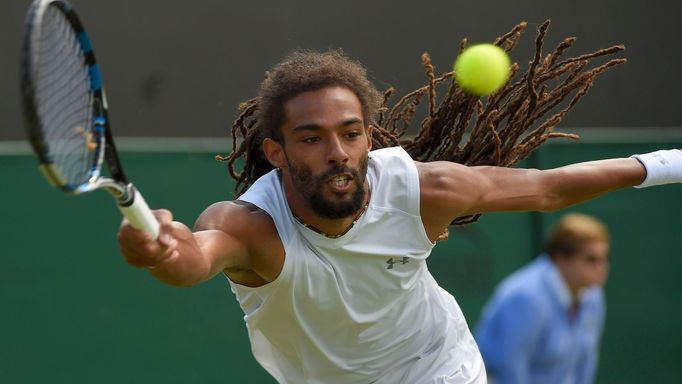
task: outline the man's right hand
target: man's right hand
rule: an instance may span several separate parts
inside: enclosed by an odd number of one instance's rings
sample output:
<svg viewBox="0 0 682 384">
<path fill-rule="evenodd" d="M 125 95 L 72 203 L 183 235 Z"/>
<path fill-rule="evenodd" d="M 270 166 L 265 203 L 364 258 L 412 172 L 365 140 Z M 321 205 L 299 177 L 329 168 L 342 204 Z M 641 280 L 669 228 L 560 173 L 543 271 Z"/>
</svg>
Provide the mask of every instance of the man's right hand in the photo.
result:
<svg viewBox="0 0 682 384">
<path fill-rule="evenodd" d="M 173 228 L 173 217 L 171 212 L 164 209 L 152 211 L 160 225 L 158 240 L 154 241 L 149 233 L 135 229 L 129 223 L 127 219 L 123 219 L 117 236 L 120 249 L 126 260 L 131 265 L 140 268 L 144 267 L 153 269 L 163 263 L 172 261 L 179 256 L 178 248 L 178 242 L 172 234 Z"/>
<path fill-rule="evenodd" d="M 252 210 L 233 203 L 216 203 L 203 212 L 198 220 L 194 231 L 181 222 L 174 221 L 171 212 L 167 210 L 156 210 L 152 211 L 160 226 L 158 240 L 153 240 L 149 234 L 131 227 L 127 220 L 123 220 L 119 229 L 118 238 L 120 249 L 126 260 L 130 265 L 140 268 L 147 268 L 154 277 L 169 285 L 187 287 L 195 285 L 229 269 L 240 271 L 229 277 L 253 283 L 252 279 L 246 281 L 244 275 L 249 278 L 257 277 L 256 285 L 264 279 L 253 272 L 251 256 L 244 239 L 252 236 L 262 242 L 262 233 L 254 229 L 254 215 Z M 281 269 L 285 254 L 281 248 L 281 256 L 271 270 L 264 268 L 264 275 L 276 277 Z M 273 243 L 273 238 L 281 246 L 273 223 L 271 229 L 274 235 L 267 244 Z"/>
</svg>

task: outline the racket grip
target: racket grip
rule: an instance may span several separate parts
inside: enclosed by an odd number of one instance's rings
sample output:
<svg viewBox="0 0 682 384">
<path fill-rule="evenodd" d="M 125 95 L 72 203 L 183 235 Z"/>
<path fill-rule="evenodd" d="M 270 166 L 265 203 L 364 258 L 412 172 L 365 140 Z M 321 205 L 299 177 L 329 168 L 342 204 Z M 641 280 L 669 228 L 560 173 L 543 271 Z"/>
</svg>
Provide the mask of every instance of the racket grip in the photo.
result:
<svg viewBox="0 0 682 384">
<path fill-rule="evenodd" d="M 160 225 L 145 201 L 141 193 L 136 188 L 129 184 L 129 192 L 131 197 L 125 205 L 118 205 L 121 212 L 126 217 L 133 228 L 147 232 L 151 234 L 154 240 L 158 239 Z"/>
</svg>

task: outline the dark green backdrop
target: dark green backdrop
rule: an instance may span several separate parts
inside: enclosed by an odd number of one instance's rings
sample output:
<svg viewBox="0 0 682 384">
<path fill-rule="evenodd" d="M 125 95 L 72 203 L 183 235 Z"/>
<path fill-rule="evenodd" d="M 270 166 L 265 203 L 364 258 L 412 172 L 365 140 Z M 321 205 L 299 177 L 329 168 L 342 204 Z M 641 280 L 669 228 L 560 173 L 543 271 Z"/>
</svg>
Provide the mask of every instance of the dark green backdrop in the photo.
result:
<svg viewBox="0 0 682 384">
<path fill-rule="evenodd" d="M 100 192 L 78 198 L 64 196 L 45 184 L 29 155 L 0 156 L 0 167 L 3 177 L 0 206 L 2 251 L 0 263 L 0 383 L 273 383 L 251 357 L 242 315 L 225 279 L 219 277 L 191 289 L 171 288 L 155 281 L 145 272 L 127 266 L 117 251 L 115 235 L 120 216 L 108 195 Z M 682 200 L 681 184 L 643 190 L 627 189 L 570 209 L 599 216 L 611 227 L 614 239 L 612 271 L 607 289 L 608 311 L 598 383 L 681 383 L 682 329 L 682 254 L 680 247 Z M 457 298 L 473 328 L 483 305 L 498 280 L 530 260 L 538 246 L 537 240 L 561 212 L 550 214 L 492 214 L 484 216 L 480 223 L 451 231 L 451 241 L 438 245 L 430 259 L 430 268 L 440 283 Z M 190 224 L 208 203 L 231 198 L 232 185 L 223 166 L 214 162 L 212 153 L 123 153 L 124 165 L 153 207 L 171 207 L 177 219 Z M 573 162 L 654 150 L 662 144 L 554 144 L 544 147 L 531 164 L 544 169 Z M 664 147 L 682 147 L 678 141 Z"/>
</svg>

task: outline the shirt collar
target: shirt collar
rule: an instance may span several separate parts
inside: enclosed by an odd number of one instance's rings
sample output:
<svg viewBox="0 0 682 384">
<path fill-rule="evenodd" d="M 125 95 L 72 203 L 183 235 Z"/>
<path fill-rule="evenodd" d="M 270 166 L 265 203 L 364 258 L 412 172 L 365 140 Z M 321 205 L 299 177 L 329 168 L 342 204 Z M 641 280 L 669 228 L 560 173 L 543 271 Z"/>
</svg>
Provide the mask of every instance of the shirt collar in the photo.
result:
<svg viewBox="0 0 682 384">
<path fill-rule="evenodd" d="M 546 276 L 550 290 L 565 309 L 571 309 L 572 301 L 571 293 L 559 270 L 558 269 L 551 260 L 548 255 L 544 254 L 541 257 L 543 258 L 547 265 L 548 270 Z"/>
</svg>

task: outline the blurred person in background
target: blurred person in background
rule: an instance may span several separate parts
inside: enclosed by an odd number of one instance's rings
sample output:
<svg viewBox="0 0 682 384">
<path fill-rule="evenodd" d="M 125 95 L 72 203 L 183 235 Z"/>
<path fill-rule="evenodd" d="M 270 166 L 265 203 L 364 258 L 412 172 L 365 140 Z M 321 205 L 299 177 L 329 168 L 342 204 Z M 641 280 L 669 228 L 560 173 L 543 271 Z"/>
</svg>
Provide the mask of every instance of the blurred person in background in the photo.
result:
<svg viewBox="0 0 682 384">
<path fill-rule="evenodd" d="M 603 288 L 607 278 L 609 266 L 609 232 L 604 223 L 589 215 L 572 213 L 562 217 L 554 227 L 548 243 L 547 252 L 503 280 L 484 309 L 475 335 L 491 381 L 497 384 L 523 383 L 584 384 L 594 382 L 605 315 L 605 304 Z"/>
</svg>

